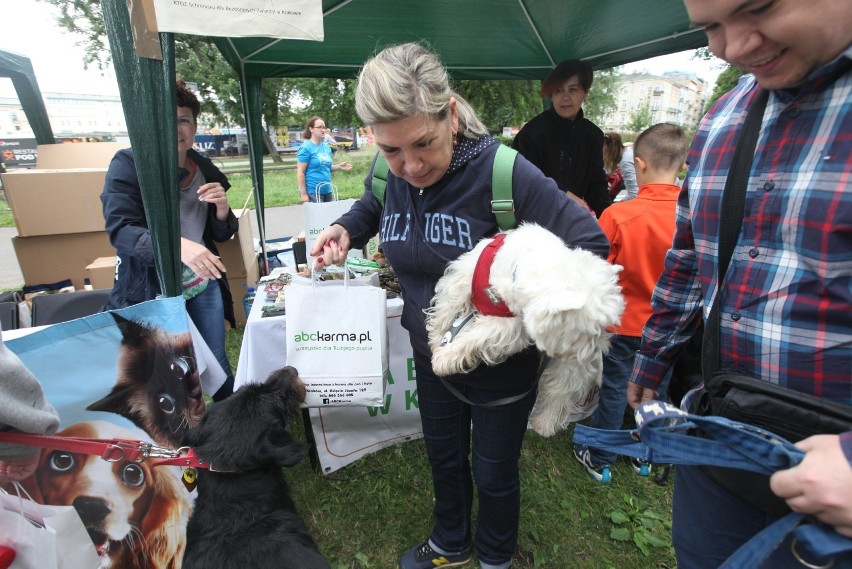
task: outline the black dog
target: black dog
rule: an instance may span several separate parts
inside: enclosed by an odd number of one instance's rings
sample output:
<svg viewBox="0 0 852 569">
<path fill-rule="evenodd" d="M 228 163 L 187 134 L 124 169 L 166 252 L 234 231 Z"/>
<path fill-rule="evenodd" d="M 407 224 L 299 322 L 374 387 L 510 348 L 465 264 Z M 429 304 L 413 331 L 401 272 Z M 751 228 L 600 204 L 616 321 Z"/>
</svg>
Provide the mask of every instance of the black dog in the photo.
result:
<svg viewBox="0 0 852 569">
<path fill-rule="evenodd" d="M 188 431 L 183 442 L 210 464 L 210 470 L 199 470 L 197 474 L 198 494 L 194 510 L 187 527 L 187 544 L 182 569 L 250 568 L 257 569 L 331 569 L 296 510 L 281 468 L 296 465 L 306 454 L 307 446 L 296 441 L 291 435 L 288 428 L 305 396 L 305 388 L 293 367 L 286 367 L 272 373 L 265 383 L 245 385 L 229 398 L 211 406 L 198 426 Z"/>
</svg>

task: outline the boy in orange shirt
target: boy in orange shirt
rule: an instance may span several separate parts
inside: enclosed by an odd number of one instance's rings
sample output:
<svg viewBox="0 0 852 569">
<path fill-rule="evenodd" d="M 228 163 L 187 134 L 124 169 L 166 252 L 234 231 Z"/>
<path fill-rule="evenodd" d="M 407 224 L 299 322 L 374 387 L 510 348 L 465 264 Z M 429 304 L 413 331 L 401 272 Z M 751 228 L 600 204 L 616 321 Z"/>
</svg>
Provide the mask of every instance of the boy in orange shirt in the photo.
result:
<svg viewBox="0 0 852 569">
<path fill-rule="evenodd" d="M 634 145 L 634 161 L 639 189 L 637 198 L 611 205 L 601 215 L 598 221 L 611 243 L 609 261 L 624 267 L 618 278 L 627 304 L 620 324 L 612 329 L 611 346 L 603 361 L 603 378 L 598 409 L 592 415 L 590 426 L 605 429 L 617 429 L 621 427 L 626 406 L 626 391 L 635 355 L 640 345 L 643 326 L 652 313 L 651 298 L 656 283 L 663 270 L 665 256 L 672 243 L 675 226 L 676 205 L 680 188 L 675 183 L 678 173 L 683 169 L 687 151 L 685 133 L 680 127 L 672 124 L 662 123 L 651 126 L 640 135 Z M 575 446 L 574 455 L 593 479 L 606 484 L 611 481 L 611 466 L 616 458 L 616 454 L 589 447 Z M 637 474 L 648 476 L 651 465 L 631 458 L 631 466 Z"/>
</svg>

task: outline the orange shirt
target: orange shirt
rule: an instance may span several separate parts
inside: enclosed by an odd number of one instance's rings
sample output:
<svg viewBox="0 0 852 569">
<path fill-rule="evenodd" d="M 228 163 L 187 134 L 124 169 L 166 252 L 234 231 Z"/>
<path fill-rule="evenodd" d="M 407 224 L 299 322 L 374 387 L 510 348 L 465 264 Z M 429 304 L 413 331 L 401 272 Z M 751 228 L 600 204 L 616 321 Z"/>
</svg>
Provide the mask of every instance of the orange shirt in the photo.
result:
<svg viewBox="0 0 852 569">
<path fill-rule="evenodd" d="M 615 204 L 604 210 L 599 219 L 600 224 L 611 243 L 609 262 L 624 266 L 618 278 L 626 304 L 620 325 L 611 328 L 611 332 L 621 335 L 638 337 L 642 336 L 642 328 L 652 313 L 651 298 L 654 287 L 664 268 L 664 257 L 671 246 L 675 228 L 676 205 L 680 188 L 673 184 L 648 184 L 640 186 L 637 198 Z"/>
</svg>

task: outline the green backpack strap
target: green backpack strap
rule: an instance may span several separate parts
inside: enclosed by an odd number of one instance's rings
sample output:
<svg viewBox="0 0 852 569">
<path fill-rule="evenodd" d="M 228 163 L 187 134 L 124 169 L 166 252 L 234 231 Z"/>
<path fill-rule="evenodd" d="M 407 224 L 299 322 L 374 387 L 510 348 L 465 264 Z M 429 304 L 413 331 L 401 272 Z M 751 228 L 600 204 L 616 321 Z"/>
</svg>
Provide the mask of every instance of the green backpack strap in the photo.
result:
<svg viewBox="0 0 852 569">
<path fill-rule="evenodd" d="M 492 211 L 501 230 L 507 230 L 515 228 L 517 224 L 514 214 L 514 206 L 512 188 L 512 174 L 517 151 L 505 145 L 500 144 L 495 155 L 492 172 Z M 373 169 L 372 180 L 372 193 L 383 206 L 389 169 L 386 160 L 378 153 Z"/>
<path fill-rule="evenodd" d="M 378 154 L 374 164 L 372 178 L 372 193 L 384 207 L 384 201 L 389 170 L 387 162 L 381 154 Z"/>
<path fill-rule="evenodd" d="M 517 151 L 501 143 L 498 148 L 494 158 L 492 174 L 492 211 L 501 230 L 505 231 L 517 227 L 517 222 L 515 218 L 512 185 L 512 174 Z"/>
</svg>

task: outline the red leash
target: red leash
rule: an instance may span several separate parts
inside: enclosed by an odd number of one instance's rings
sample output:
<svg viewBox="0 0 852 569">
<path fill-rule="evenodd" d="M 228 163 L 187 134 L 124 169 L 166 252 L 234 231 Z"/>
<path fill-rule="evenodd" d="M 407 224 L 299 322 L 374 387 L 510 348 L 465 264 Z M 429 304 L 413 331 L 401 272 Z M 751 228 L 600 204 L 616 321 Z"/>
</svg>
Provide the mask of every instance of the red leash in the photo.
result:
<svg viewBox="0 0 852 569">
<path fill-rule="evenodd" d="M 138 463 L 150 459 L 162 459 L 155 462 L 151 466 L 175 465 L 190 468 L 207 469 L 211 466 L 188 447 L 172 449 L 137 440 L 117 439 L 92 439 L 6 432 L 0 431 L 0 442 L 4 442 L 98 456 L 109 462 L 115 462 L 125 460 Z"/>
</svg>

